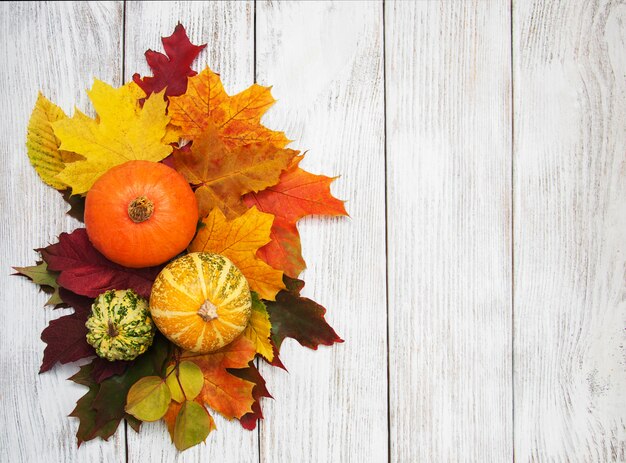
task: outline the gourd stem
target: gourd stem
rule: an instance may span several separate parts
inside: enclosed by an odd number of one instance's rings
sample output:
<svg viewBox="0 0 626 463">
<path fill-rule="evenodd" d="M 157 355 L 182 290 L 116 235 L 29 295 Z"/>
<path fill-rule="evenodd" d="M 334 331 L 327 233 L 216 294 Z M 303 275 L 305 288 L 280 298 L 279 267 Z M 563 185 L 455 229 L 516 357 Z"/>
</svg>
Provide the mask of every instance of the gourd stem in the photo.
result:
<svg viewBox="0 0 626 463">
<path fill-rule="evenodd" d="M 149 219 L 152 215 L 154 211 L 154 203 L 145 196 L 142 195 L 136 198 L 129 203 L 128 210 L 128 214 L 131 220 L 136 223 L 140 223 L 145 221 Z"/>
<path fill-rule="evenodd" d="M 206 322 L 213 320 L 218 318 L 217 307 L 212 303 L 208 300 L 205 300 L 203 304 L 202 304 L 197 312 L 198 315 Z"/>
<path fill-rule="evenodd" d="M 109 320 L 108 323 L 108 333 L 109 337 L 113 338 L 119 335 L 119 332 L 114 324 Z"/>
</svg>

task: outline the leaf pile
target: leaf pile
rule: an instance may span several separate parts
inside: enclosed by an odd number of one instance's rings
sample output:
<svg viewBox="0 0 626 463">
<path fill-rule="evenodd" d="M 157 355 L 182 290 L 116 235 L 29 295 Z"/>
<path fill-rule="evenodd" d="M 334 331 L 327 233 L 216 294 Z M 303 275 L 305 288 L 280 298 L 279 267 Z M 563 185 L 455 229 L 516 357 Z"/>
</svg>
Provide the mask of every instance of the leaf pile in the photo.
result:
<svg viewBox="0 0 626 463">
<path fill-rule="evenodd" d="M 46 305 L 72 308 L 72 312 L 51 321 L 40 337 L 46 343 L 40 372 L 47 371 L 56 364 L 92 358 L 70 379 L 89 388 L 70 415 L 79 418 L 78 444 L 97 437 L 107 440 L 124 418 L 137 432 L 142 421 L 164 420 L 176 449 L 183 450 L 204 441 L 216 427 L 209 409 L 230 420 L 236 419 L 250 431 L 262 417 L 261 398 L 271 398 L 257 364 L 258 360 L 285 369 L 278 354 L 286 337 L 312 349 L 342 341 L 324 318 L 326 309 L 300 294 L 305 282 L 297 279 L 306 266 L 302 254 L 297 222 L 308 215 L 347 216 L 343 202 L 333 197 L 329 188 L 334 178 L 309 173 L 301 168 L 302 154 L 286 147 L 290 141 L 283 133 L 264 126 L 260 119 L 275 101 L 269 88 L 255 84 L 236 95 L 227 95 L 218 74 L 207 68 L 198 73 L 190 66 L 206 45 L 192 45 L 182 25 L 178 25 L 171 36 L 162 38 L 165 54 L 148 49 L 145 57 L 154 75 L 142 77 L 135 73 L 132 82 L 117 88 L 96 80 L 88 94 L 97 115 L 94 119 L 77 110 L 71 118 L 40 94 L 29 122 L 27 141 L 28 157 L 42 180 L 62 193 L 72 208 L 68 213 L 80 219 L 85 196 L 97 178 L 116 165 L 135 159 L 163 162 L 177 170 L 189 183 L 197 197 L 201 219 L 188 251 L 205 251 L 225 255 L 242 271 L 252 290 L 252 316 L 241 337 L 214 353 L 200 354 L 183 351 L 158 334 L 150 350 L 131 362 L 109 362 L 96 356 L 94 349 L 86 342 L 86 321 L 95 297 L 110 289 L 132 289 L 147 299 L 161 266 L 133 270 L 110 261 L 93 247 L 84 228 L 60 234 L 58 242 L 38 250 L 42 260 L 32 267 L 15 267 L 17 274 L 27 277 L 51 295 Z"/>
</svg>

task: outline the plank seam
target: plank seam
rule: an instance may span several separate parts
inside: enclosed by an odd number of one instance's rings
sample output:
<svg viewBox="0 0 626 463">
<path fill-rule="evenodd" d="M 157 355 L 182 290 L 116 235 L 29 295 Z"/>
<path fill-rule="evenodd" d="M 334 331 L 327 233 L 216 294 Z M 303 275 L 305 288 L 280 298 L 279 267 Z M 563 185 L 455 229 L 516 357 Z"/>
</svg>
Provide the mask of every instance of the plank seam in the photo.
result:
<svg viewBox="0 0 626 463">
<path fill-rule="evenodd" d="M 515 221 L 515 186 L 514 182 L 515 162 L 515 93 L 514 70 L 514 20 L 513 16 L 514 12 L 514 7 L 513 0 L 510 0 L 509 4 L 510 16 L 509 14 L 510 26 L 510 79 L 511 83 L 510 96 L 511 140 L 510 189 L 510 240 L 511 270 L 511 369 L 511 440 L 512 462 L 515 463 L 516 459 L 515 450 Z"/>
<path fill-rule="evenodd" d="M 389 255 L 388 237 L 389 233 L 388 208 L 388 182 L 387 177 L 388 173 L 387 164 L 387 88 L 386 61 L 386 23 L 385 19 L 386 1 L 382 0 L 382 49 L 383 67 L 382 71 L 383 77 L 383 139 L 384 167 L 384 188 L 385 222 L 385 293 L 386 315 L 386 340 L 387 406 L 387 436 L 388 444 L 387 461 L 391 463 L 391 411 L 390 372 L 390 354 L 389 335 L 390 331 L 389 312 Z"/>
</svg>

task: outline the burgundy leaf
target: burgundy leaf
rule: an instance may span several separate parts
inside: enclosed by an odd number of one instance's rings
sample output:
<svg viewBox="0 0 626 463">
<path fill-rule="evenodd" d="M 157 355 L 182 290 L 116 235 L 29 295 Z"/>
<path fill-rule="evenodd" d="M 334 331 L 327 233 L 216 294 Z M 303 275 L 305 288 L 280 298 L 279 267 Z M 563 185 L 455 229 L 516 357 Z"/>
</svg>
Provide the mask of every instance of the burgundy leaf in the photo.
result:
<svg viewBox="0 0 626 463">
<path fill-rule="evenodd" d="M 92 374 L 94 379 L 97 383 L 101 383 L 112 376 L 123 374 L 132 362 L 119 360 L 117 361 L 111 361 L 98 357 L 92 361 L 94 367 Z"/>
<path fill-rule="evenodd" d="M 70 234 L 62 233 L 59 237 L 59 242 L 39 250 L 51 270 L 60 272 L 57 282 L 61 286 L 78 294 L 94 298 L 105 291 L 112 289 L 132 289 L 144 298 L 149 298 L 152 286 L 155 279 L 162 267 L 152 267 L 137 269 L 124 267 L 109 260 L 93 247 L 84 228 L 79 228 Z"/>
<path fill-rule="evenodd" d="M 258 370 L 251 361 L 249 367 L 244 369 L 229 369 L 230 373 L 244 380 L 254 383 L 253 394 L 254 402 L 252 406 L 252 412 L 244 415 L 238 420 L 245 429 L 251 430 L 255 429 L 258 420 L 263 419 L 263 416 L 260 404 L 261 397 L 265 397 L 272 398 L 272 397 L 266 387 L 266 383 Z"/>
<path fill-rule="evenodd" d="M 85 323 L 90 312 L 92 300 L 72 293 L 62 288 L 60 292 L 62 301 L 74 308 L 75 312 L 51 321 L 41 334 L 41 338 L 47 345 L 45 349 L 42 364 L 40 368 L 40 373 L 50 370 L 57 361 L 64 364 L 95 355 L 94 348 L 86 342 L 87 329 Z"/>
<path fill-rule="evenodd" d="M 320 345 L 330 345 L 343 341 L 326 321 L 324 317 L 326 309 L 310 299 L 300 296 L 300 292 L 304 285 L 303 281 L 290 278 L 285 275 L 284 280 L 287 289 L 278 293 L 275 301 L 265 301 L 272 326 L 272 339 L 279 350 L 284 337 L 289 337 L 295 339 L 303 346 L 315 349 Z"/>
</svg>

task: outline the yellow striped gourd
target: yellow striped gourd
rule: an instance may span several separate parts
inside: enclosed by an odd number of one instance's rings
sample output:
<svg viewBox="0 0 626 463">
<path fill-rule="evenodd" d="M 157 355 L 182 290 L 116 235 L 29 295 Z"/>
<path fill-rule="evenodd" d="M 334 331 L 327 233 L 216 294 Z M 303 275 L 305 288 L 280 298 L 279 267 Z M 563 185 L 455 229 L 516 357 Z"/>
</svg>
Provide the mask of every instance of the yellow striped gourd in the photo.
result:
<svg viewBox="0 0 626 463">
<path fill-rule="evenodd" d="M 157 328 L 172 342 L 188 351 L 203 353 L 212 352 L 228 344 L 241 334 L 247 325 L 251 314 L 251 295 L 247 281 L 239 269 L 228 259 L 221 255 L 202 252 L 195 252 L 183 256 L 169 263 L 158 275 L 153 286 L 150 299 L 150 311 Z"/>
</svg>

